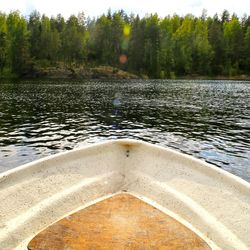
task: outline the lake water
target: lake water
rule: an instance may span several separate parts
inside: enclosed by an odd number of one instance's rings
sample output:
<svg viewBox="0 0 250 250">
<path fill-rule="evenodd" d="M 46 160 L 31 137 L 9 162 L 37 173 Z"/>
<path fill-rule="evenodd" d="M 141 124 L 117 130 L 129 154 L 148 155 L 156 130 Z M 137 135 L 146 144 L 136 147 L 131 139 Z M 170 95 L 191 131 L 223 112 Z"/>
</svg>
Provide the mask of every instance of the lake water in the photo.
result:
<svg viewBox="0 0 250 250">
<path fill-rule="evenodd" d="M 72 149 L 88 143 L 120 138 L 133 138 L 172 148 L 204 160 L 243 178 L 250 182 L 250 82 L 220 81 L 194 81 L 140 80 L 108 81 L 48 80 L 44 81 L 32 80 L 33 81 L 9 82 L 0 82 L 0 172 L 4 171 L 45 156 Z"/>
</svg>

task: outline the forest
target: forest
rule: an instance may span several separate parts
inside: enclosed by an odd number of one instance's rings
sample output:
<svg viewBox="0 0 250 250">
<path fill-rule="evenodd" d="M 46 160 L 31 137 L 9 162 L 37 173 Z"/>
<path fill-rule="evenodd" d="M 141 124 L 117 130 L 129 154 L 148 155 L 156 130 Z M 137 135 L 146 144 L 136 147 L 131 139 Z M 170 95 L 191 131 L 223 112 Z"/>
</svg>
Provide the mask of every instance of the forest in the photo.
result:
<svg viewBox="0 0 250 250">
<path fill-rule="evenodd" d="M 0 12 L 0 76 L 24 77 L 41 68 L 52 67 L 68 67 L 75 68 L 80 67 L 87 68 L 102 65 L 106 65 L 139 75 L 145 75 L 150 78 L 174 78 L 180 76 L 221 76 L 250 75 L 250 16 L 246 15 L 240 18 L 226 10 L 222 13 L 209 17 L 204 10 L 199 18 L 189 14 L 185 16 L 174 15 L 161 18 L 156 14 L 149 14 L 143 17 L 132 14 L 128 15 L 122 10 L 114 12 L 108 9 L 107 13 L 95 18 L 86 18 L 83 12 L 76 15 L 72 15 L 66 20 L 60 13 L 55 17 L 49 17 L 36 11 L 25 17 L 18 11 L 14 11 L 7 14 Z"/>
</svg>

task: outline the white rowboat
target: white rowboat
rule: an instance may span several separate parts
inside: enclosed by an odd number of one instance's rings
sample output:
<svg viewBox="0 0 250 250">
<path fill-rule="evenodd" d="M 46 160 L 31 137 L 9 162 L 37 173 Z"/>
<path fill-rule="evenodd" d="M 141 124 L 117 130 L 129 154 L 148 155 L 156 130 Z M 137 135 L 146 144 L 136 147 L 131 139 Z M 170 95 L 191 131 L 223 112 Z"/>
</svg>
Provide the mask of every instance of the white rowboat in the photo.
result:
<svg viewBox="0 0 250 250">
<path fill-rule="evenodd" d="M 126 139 L 99 143 L 47 157 L 0 174 L 0 249 L 26 249 L 32 238 L 52 224 L 73 213 L 97 203 L 108 198 L 126 194 L 131 195 L 148 204 L 179 222 L 205 242 L 210 249 L 250 249 L 250 184 L 236 176 L 202 161 L 169 149 L 139 141 Z M 117 218 L 121 227 L 125 222 L 119 217 L 114 217 L 112 213 L 108 217 Z M 123 202 L 128 201 L 132 198 L 119 198 Z M 100 238 L 103 233 L 98 231 Z M 133 212 L 131 207 L 131 217 Z"/>
</svg>

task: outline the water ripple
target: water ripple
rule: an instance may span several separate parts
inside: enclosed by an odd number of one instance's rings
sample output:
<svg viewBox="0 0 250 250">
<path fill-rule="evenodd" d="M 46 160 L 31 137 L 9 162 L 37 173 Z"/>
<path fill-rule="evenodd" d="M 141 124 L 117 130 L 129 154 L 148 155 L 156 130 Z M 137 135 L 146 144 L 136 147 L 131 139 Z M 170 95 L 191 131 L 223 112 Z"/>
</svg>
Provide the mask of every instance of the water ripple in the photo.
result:
<svg viewBox="0 0 250 250">
<path fill-rule="evenodd" d="M 22 164 L 45 156 L 91 143 L 110 139 L 127 138 L 139 139 L 178 150 L 209 162 L 245 179 L 250 181 L 250 82 L 218 81 L 168 81 L 159 80 L 105 81 L 67 81 L 46 80 L 42 81 L 25 81 L 17 83 L 0 83 L 0 171 L 4 171 Z"/>
</svg>

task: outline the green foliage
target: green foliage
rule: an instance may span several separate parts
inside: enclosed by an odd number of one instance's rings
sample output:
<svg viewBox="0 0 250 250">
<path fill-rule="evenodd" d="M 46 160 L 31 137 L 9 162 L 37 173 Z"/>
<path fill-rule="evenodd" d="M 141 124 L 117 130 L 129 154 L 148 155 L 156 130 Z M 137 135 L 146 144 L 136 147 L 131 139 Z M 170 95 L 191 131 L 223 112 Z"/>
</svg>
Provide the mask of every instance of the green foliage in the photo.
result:
<svg viewBox="0 0 250 250">
<path fill-rule="evenodd" d="M 244 62 L 244 68 L 246 71 L 250 69 L 250 25 L 249 25 L 246 31 L 244 39 L 244 53 L 245 51 L 243 60 Z"/>
<path fill-rule="evenodd" d="M 176 69 L 178 74 L 190 74 L 192 71 L 193 62 L 192 58 L 194 35 L 194 17 L 190 15 L 187 15 L 184 19 L 181 25 L 176 31 L 174 35 L 175 48 L 174 49 Z"/>
<path fill-rule="evenodd" d="M 224 37 L 225 45 L 226 61 L 226 65 L 228 65 L 227 72 L 229 75 L 233 75 L 239 73 L 240 69 L 240 64 L 242 63 L 243 47 L 243 33 L 241 25 L 237 17 L 233 17 L 229 22 L 225 22 L 224 25 Z"/>
<path fill-rule="evenodd" d="M 146 71 L 149 75 L 150 77 L 155 78 L 159 78 L 160 76 L 160 34 L 159 19 L 157 15 L 155 15 L 157 14 L 149 16 L 146 20 L 146 28 L 145 33 L 146 37 L 145 42 L 145 56 L 144 54 L 145 59 Z"/>
<path fill-rule="evenodd" d="M 209 42 L 208 39 L 208 28 L 206 23 L 205 20 L 200 20 L 200 19 L 195 22 L 194 36 L 193 47 L 192 59 L 193 63 L 193 71 L 201 75 L 206 75 L 210 74 L 211 70 L 211 61 L 213 54 L 212 47 Z"/>
<path fill-rule="evenodd" d="M 24 18 L 20 16 L 19 12 L 12 12 L 8 15 L 7 20 L 7 44 L 8 58 L 8 62 L 11 68 L 12 72 L 18 75 L 22 75 L 26 73 L 29 69 L 31 66 L 30 62 L 29 43 L 29 36 L 30 34 L 27 27 L 27 22 Z"/>
<path fill-rule="evenodd" d="M 225 52 L 224 43 L 223 30 L 223 26 L 219 19 L 217 15 L 215 15 L 212 19 L 208 20 L 208 40 L 213 52 L 211 60 L 211 70 L 214 75 L 221 74 L 222 74 L 225 60 Z"/>
<path fill-rule="evenodd" d="M 85 29 L 84 16 L 79 16 L 77 17 L 73 15 L 67 20 L 65 28 L 62 33 L 62 52 L 63 58 L 66 63 L 70 64 L 73 62 L 79 64 L 83 63 L 85 61 L 86 55 L 86 48 L 85 50 L 86 44 L 85 35 L 86 31 Z"/>
<path fill-rule="evenodd" d="M 10 72 L 19 76 L 26 75 L 33 72 L 37 68 L 43 68 L 60 65 L 65 65 L 71 67 L 107 65 L 126 70 L 142 75 L 146 75 L 152 78 L 173 78 L 184 75 L 227 75 L 250 74 L 250 16 L 245 15 L 241 20 L 235 15 L 230 16 L 229 12 L 225 10 L 220 17 L 216 14 L 213 18 L 208 17 L 205 9 L 199 18 L 189 15 L 182 17 L 177 15 L 160 18 L 156 14 L 143 17 L 128 15 L 121 10 L 113 13 L 109 11 L 96 19 L 85 18 L 84 13 L 79 13 L 78 16 L 72 15 L 66 20 L 60 15 L 50 18 L 35 11 L 30 14 L 28 20 L 21 16 L 19 12 L 12 12 L 8 14 L 0 13 L 0 74 L 5 75 Z"/>
<path fill-rule="evenodd" d="M 89 41 L 90 53 L 90 59 L 94 60 L 98 63 L 103 64 L 115 66 L 119 65 L 119 57 L 122 53 L 123 41 L 124 37 L 123 36 L 123 28 L 125 24 L 125 21 L 123 16 L 123 12 L 116 12 L 112 16 L 110 12 L 106 15 L 108 16 L 103 15 L 97 20 L 92 30 L 90 30 L 90 37 Z"/>
<path fill-rule="evenodd" d="M 34 59 L 39 59 L 41 51 L 41 19 L 40 14 L 36 11 L 35 11 L 31 13 L 29 19 L 28 28 L 30 32 L 30 53 L 33 58 L 34 56 Z"/>
<path fill-rule="evenodd" d="M 161 72 L 164 72 L 164 76 L 167 77 L 171 77 L 171 73 L 175 66 L 174 47 L 173 30 L 174 32 L 174 24 L 171 19 L 172 18 L 166 17 L 160 23 L 160 45 L 161 43 L 160 52 L 160 56 Z"/>
<path fill-rule="evenodd" d="M 90 60 L 93 60 L 101 64 L 111 64 L 112 59 L 110 58 L 109 53 L 111 53 L 111 45 L 112 41 L 111 32 L 111 22 L 110 18 L 107 17 L 109 16 L 102 15 L 95 23 L 93 29 L 91 30 L 91 34 L 89 42 L 90 54 Z"/>
<path fill-rule="evenodd" d="M 129 68 L 131 71 L 138 72 L 141 74 L 145 74 L 145 59 L 144 61 L 145 48 L 144 46 L 146 38 L 145 34 L 146 24 L 145 20 L 140 20 L 139 16 L 137 16 L 131 20 L 131 33 L 129 41 L 128 53 L 129 63 Z"/>
<path fill-rule="evenodd" d="M 2 73 L 6 63 L 7 57 L 7 47 L 6 34 L 7 30 L 6 23 L 6 16 L 4 14 L 0 13 L 0 73 Z"/>
</svg>

